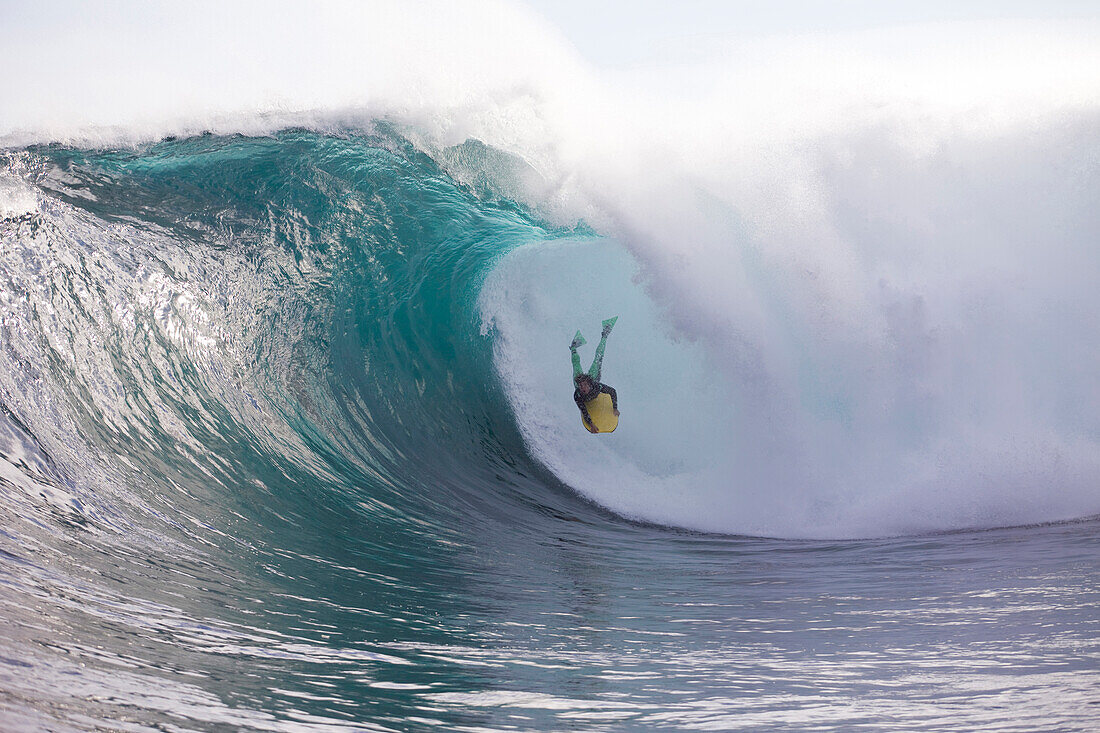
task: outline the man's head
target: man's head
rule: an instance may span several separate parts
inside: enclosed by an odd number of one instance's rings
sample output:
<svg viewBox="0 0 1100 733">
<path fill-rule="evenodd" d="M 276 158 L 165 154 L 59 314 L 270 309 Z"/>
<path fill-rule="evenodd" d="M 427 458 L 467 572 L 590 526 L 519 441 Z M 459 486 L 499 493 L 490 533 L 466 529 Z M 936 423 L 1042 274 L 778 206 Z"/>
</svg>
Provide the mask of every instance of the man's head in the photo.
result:
<svg viewBox="0 0 1100 733">
<path fill-rule="evenodd" d="M 595 387 L 595 382 L 592 377 L 586 374 L 580 374 L 575 379 L 575 384 L 580 391 L 586 393 L 591 391 Z"/>
</svg>

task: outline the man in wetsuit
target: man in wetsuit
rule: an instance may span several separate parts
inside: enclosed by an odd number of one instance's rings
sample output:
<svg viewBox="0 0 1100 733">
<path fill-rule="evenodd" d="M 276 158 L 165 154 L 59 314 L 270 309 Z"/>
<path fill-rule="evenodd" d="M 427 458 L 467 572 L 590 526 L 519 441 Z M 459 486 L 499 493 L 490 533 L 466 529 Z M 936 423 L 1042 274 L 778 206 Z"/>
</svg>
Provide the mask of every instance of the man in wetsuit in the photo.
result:
<svg viewBox="0 0 1100 733">
<path fill-rule="evenodd" d="M 617 320 L 617 316 L 603 321 L 602 337 L 597 347 L 595 357 L 588 373 L 582 372 L 580 358 L 577 352 L 578 347 L 583 345 L 587 342 L 578 330 L 570 345 L 575 387 L 574 400 L 581 412 L 584 422 L 591 432 L 598 432 L 585 405 L 602 393 L 607 393 L 611 397 L 614 414 L 618 417 L 617 394 L 613 388 L 600 382 L 603 356 L 607 338 Z"/>
</svg>

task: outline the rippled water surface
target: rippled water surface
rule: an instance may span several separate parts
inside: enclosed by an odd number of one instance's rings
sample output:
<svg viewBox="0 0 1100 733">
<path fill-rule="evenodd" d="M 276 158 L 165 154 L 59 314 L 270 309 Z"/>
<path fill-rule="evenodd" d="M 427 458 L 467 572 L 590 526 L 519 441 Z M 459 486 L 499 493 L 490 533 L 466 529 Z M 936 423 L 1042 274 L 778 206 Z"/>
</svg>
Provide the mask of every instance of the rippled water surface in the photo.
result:
<svg viewBox="0 0 1100 733">
<path fill-rule="evenodd" d="M 522 539 L 507 531 L 491 547 L 464 546 L 447 572 L 424 576 L 422 586 L 376 572 L 361 545 L 308 522 L 298 530 L 321 540 L 294 542 L 295 549 L 258 543 L 228 551 L 219 545 L 182 557 L 163 542 L 149 542 L 139 553 L 117 538 L 46 536 L 38 547 L 4 538 L 4 717 L 20 727 L 114 728 L 129 720 L 134 729 L 394 730 L 469 726 L 503 730 L 616 729 L 633 726 L 739 730 L 1089 730 L 1097 719 L 1099 628 L 1096 523 L 884 541 L 805 543 L 679 535 L 661 530 L 556 519 L 551 536 Z"/>
</svg>

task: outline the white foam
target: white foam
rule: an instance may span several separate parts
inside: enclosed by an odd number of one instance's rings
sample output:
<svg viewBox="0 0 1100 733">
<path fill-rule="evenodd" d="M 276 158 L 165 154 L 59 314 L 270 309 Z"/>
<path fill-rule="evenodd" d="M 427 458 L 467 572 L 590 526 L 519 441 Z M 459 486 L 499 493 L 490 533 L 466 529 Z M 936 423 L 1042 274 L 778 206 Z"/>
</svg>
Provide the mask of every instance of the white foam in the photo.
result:
<svg viewBox="0 0 1100 733">
<path fill-rule="evenodd" d="M 497 357 L 532 451 L 568 482 L 603 504 L 643 519 L 730 532 L 832 536 L 1044 521 L 1100 513 L 1100 346 L 1096 209 L 1100 136 L 1100 26 L 1094 16 L 1074 20 L 963 22 L 784 36 L 712 38 L 706 50 L 606 71 L 588 65 L 561 33 L 524 7 L 502 3 L 216 3 L 86 6 L 73 2 L 4 7 L 5 43 L 0 50 L 0 139 L 9 145 L 52 140 L 111 145 L 201 131 L 261 133 L 291 124 L 358 125 L 378 116 L 398 121 L 430 152 L 475 137 L 524 159 L 545 181 L 528 188 L 540 210 L 566 221 L 581 215 L 631 253 L 618 278 L 638 267 L 637 286 L 617 285 L 604 303 L 566 286 L 575 274 L 554 250 L 505 261 L 485 311 L 503 335 Z M 657 361 L 608 361 L 631 404 L 619 432 L 598 444 L 581 432 L 557 370 L 569 366 L 560 337 L 613 313 L 622 315 L 613 350 L 663 354 Z M 693 371 L 709 380 L 695 422 L 669 434 L 666 373 Z M 546 300 L 547 292 L 566 297 L 573 311 Z M 610 472 L 577 469 L 577 456 Z"/>
<path fill-rule="evenodd" d="M 485 333 L 493 333 L 495 362 L 531 453 L 571 486 L 620 513 L 636 518 L 672 520 L 666 509 L 678 505 L 677 523 L 695 524 L 692 484 L 729 463 L 724 453 L 733 424 L 728 418 L 731 396 L 722 379 L 708 369 L 698 346 L 669 339 L 659 308 L 632 279 L 637 269 L 630 255 L 615 242 L 584 240 L 528 245 L 512 252 L 489 275 L 478 299 Z M 600 336 L 601 320 L 620 314 L 608 343 L 601 379 L 616 388 L 623 417 L 616 432 L 594 438 L 581 428 L 580 415 L 572 400 L 573 382 L 568 346 L 578 327 L 589 342 L 579 350 L 583 369 L 589 370 Z M 680 504 L 668 501 L 673 486 L 679 490 Z"/>
<path fill-rule="evenodd" d="M 24 181 L 5 171 L 0 173 L 0 219 L 9 218 L 16 218 L 33 213 L 37 210 L 37 199 L 33 188 Z"/>
</svg>

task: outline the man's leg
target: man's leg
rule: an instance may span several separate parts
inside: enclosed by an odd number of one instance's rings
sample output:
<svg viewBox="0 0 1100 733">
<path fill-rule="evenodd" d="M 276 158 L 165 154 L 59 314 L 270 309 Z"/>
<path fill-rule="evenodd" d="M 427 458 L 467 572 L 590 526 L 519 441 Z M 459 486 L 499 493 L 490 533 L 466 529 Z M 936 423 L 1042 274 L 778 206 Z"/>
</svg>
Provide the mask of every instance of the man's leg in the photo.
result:
<svg viewBox="0 0 1100 733">
<path fill-rule="evenodd" d="M 597 382 L 601 382 L 602 362 L 607 339 L 617 319 L 617 317 L 603 321 L 603 328 L 600 341 L 597 347 L 594 359 L 591 367 L 587 373 Z"/>
<path fill-rule="evenodd" d="M 570 348 L 574 380 L 583 373 L 580 358 L 577 352 L 577 347 L 584 345 L 586 341 L 579 330 L 578 330 L 571 343 Z"/>
</svg>

